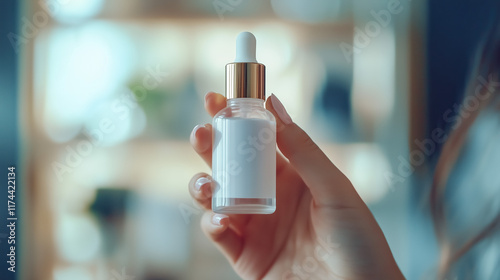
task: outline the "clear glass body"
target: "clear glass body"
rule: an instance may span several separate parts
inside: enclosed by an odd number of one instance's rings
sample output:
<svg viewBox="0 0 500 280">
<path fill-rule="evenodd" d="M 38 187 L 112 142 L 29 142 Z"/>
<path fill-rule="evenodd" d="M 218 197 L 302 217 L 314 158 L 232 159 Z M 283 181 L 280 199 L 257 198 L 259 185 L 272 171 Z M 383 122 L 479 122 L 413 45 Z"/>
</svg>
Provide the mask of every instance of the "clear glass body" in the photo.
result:
<svg viewBox="0 0 500 280">
<path fill-rule="evenodd" d="M 212 176 L 215 183 L 215 187 L 212 199 L 212 210 L 217 213 L 246 214 L 272 214 L 276 208 L 276 122 L 273 114 L 264 108 L 264 100 L 251 98 L 235 98 L 227 100 L 227 107 L 220 111 L 213 119 L 213 139 Z"/>
</svg>

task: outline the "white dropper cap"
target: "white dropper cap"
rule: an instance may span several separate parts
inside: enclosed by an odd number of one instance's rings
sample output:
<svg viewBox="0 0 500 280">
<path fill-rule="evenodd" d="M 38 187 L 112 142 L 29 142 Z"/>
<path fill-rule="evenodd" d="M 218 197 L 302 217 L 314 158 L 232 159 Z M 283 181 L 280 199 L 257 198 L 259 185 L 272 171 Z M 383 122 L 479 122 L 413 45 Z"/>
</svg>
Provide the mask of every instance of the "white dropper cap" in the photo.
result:
<svg viewBox="0 0 500 280">
<path fill-rule="evenodd" d="M 236 43 L 236 57 L 234 62 L 243 63 L 248 62 L 252 62 L 257 63 L 256 56 L 256 41 L 255 37 L 252 33 L 248 32 L 242 32 L 237 36 Z"/>
<path fill-rule="evenodd" d="M 265 100 L 265 65 L 257 62 L 256 57 L 256 40 L 254 35 L 249 32 L 241 32 L 236 39 L 236 57 L 234 62 L 226 64 L 226 99 L 239 98 L 256 98 Z"/>
</svg>

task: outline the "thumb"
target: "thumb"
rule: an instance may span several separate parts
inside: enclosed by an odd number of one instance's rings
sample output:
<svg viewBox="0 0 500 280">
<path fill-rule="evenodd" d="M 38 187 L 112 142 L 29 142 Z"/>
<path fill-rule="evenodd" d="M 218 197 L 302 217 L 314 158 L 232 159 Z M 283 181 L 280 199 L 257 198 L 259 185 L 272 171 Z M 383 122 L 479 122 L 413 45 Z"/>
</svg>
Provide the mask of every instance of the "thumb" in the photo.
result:
<svg viewBox="0 0 500 280">
<path fill-rule="evenodd" d="M 362 201 L 347 177 L 334 165 L 309 136 L 297 125 L 293 121 L 278 98 L 273 93 L 268 99 L 266 103 L 266 108 L 275 115 L 277 126 L 277 143 L 282 154 L 286 157 L 308 187 L 312 195 L 317 206 L 349 207 L 353 207 L 363 202 Z"/>
</svg>

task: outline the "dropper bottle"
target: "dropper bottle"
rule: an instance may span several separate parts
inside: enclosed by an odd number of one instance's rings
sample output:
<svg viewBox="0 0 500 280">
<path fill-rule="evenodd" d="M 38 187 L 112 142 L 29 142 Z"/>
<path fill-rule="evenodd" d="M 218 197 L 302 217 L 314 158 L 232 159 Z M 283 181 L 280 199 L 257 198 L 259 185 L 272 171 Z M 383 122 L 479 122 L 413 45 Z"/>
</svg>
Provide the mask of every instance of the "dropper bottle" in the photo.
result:
<svg viewBox="0 0 500 280">
<path fill-rule="evenodd" d="M 234 62 L 226 64 L 226 89 L 227 107 L 223 109 L 214 116 L 213 125 L 212 175 L 215 185 L 212 200 L 212 210 L 217 213 L 236 214 L 272 214 L 276 208 L 276 122 L 274 116 L 264 107 L 265 93 L 265 66 L 256 60 L 256 40 L 253 34 L 249 32 L 241 32 L 236 39 L 236 58 Z"/>
</svg>

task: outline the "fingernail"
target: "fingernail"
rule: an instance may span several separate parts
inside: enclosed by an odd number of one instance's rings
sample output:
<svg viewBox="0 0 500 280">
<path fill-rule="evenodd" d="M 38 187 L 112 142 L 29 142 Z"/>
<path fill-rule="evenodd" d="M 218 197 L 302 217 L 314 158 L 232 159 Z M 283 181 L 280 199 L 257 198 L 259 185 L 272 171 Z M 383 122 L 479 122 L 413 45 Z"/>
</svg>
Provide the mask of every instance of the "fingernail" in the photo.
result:
<svg viewBox="0 0 500 280">
<path fill-rule="evenodd" d="M 284 107 L 280 100 L 273 94 L 271 94 L 270 99 L 271 97 L 271 102 L 274 109 L 280 119 L 284 124 L 288 124 L 292 123 L 292 119 L 291 118 Z"/>
<path fill-rule="evenodd" d="M 191 133 L 190 138 L 191 142 L 194 143 L 195 137 L 197 132 L 200 128 L 204 126 L 205 125 L 196 125 L 193 129 Z"/>
<path fill-rule="evenodd" d="M 208 99 L 207 99 L 209 94 L 212 92 L 209 92 L 205 94 L 204 99 L 205 105 L 207 103 Z"/>
<path fill-rule="evenodd" d="M 223 214 L 214 214 L 212 217 L 212 223 L 215 225 L 220 226 L 222 225 L 222 221 L 223 219 L 228 218 L 228 216 Z"/>
<path fill-rule="evenodd" d="M 202 186 L 206 184 L 212 182 L 206 177 L 201 177 L 197 179 L 195 183 L 195 189 L 198 191 L 200 191 Z"/>
<path fill-rule="evenodd" d="M 197 144 L 196 139 L 200 139 L 200 135 L 199 134 L 201 130 L 199 129 L 203 128 L 205 129 L 208 127 L 205 125 L 199 125 L 195 126 L 190 136 L 190 140 L 193 145 L 193 146 L 197 147 L 194 145 L 196 142 Z M 202 152 L 206 151 L 209 147 L 209 142 L 203 141 L 202 141 L 198 143 L 198 148 L 197 148 L 198 152 Z"/>
</svg>

